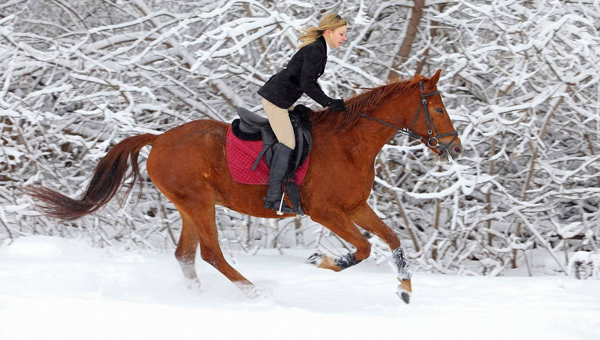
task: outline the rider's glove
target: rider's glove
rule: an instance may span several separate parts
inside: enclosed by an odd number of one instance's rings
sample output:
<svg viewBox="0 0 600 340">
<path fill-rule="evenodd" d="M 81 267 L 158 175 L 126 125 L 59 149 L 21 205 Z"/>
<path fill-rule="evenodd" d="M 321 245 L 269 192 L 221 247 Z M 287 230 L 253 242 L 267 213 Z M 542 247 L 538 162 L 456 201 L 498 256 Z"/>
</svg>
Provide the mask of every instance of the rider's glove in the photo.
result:
<svg viewBox="0 0 600 340">
<path fill-rule="evenodd" d="M 330 104 L 329 107 L 334 110 L 342 112 L 346 112 L 347 110 L 343 99 L 333 99 Z"/>
</svg>

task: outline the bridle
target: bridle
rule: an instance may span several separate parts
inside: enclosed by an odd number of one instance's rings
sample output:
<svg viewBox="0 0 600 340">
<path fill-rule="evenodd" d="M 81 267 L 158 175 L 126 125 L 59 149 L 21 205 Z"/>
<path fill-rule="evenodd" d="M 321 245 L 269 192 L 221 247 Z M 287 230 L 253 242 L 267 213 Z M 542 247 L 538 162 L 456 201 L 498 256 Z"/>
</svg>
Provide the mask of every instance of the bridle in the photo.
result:
<svg viewBox="0 0 600 340">
<path fill-rule="evenodd" d="M 417 111 L 410 128 L 403 128 L 379 119 L 368 114 L 362 113 L 361 116 L 372 120 L 395 129 L 398 131 L 406 134 L 413 138 L 417 139 L 424 143 L 431 148 L 437 148 L 440 155 L 448 151 L 448 147 L 458 138 L 458 133 L 455 131 L 439 134 L 437 129 L 431 117 L 428 107 L 427 98 L 442 93 L 439 91 L 435 91 L 428 93 L 423 93 L 424 89 L 422 80 L 419 83 L 420 97 L 421 99 Z M 429 138 L 425 138 L 415 133 L 414 129 L 422 107 L 424 108 L 426 124 Z M 441 143 L 440 139 L 448 136 L 454 136 L 451 141 L 446 144 Z"/>
</svg>

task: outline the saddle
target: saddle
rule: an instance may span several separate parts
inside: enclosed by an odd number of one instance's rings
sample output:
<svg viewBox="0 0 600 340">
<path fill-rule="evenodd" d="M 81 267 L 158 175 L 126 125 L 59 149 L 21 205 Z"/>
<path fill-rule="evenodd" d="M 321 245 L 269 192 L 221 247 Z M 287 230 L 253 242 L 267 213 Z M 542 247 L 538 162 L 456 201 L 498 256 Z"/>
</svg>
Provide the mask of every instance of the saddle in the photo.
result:
<svg viewBox="0 0 600 340">
<path fill-rule="evenodd" d="M 285 186 L 285 190 L 292 204 L 292 206 L 298 215 L 304 215 L 302 210 L 298 186 L 306 173 L 310 151 L 312 147 L 312 137 L 310 131 L 310 122 L 308 114 L 311 110 L 303 105 L 298 105 L 290 113 L 290 118 L 294 131 L 296 142 L 296 147 L 290 158 L 290 163 L 287 174 L 284 180 Z M 238 108 L 237 113 L 240 118 L 236 119 L 232 122 L 231 131 L 235 137 L 241 140 L 251 142 L 262 141 L 262 147 L 251 167 L 251 171 L 255 171 L 259 168 L 263 159 L 269 168 L 274 154 L 273 147 L 278 141 L 269 123 L 267 118 L 255 114 L 244 108 Z M 230 152 L 229 147 L 227 151 L 229 156 Z"/>
</svg>

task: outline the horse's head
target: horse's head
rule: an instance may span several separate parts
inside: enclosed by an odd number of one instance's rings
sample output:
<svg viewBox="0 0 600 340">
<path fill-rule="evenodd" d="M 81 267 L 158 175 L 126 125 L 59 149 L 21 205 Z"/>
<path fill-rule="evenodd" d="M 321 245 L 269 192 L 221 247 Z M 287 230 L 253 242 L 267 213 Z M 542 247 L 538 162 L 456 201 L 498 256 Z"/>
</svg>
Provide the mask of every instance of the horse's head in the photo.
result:
<svg viewBox="0 0 600 340">
<path fill-rule="evenodd" d="M 329 109 L 311 113 L 310 119 L 313 126 L 323 126 L 323 131 L 334 132 L 346 128 L 351 128 L 362 118 L 367 118 L 393 129 L 396 132 L 400 130 L 418 139 L 439 155 L 442 160 L 456 159 L 462 153 L 463 149 L 460 141 L 442 101 L 440 93 L 437 89 L 437 84 L 442 70 L 438 70 L 434 76 L 429 79 L 419 75 L 410 80 L 395 82 L 375 88 L 349 99 L 346 104 L 349 109 L 347 113 L 341 115 L 336 111 Z M 383 138 L 390 139 L 391 135 L 382 134 Z"/>
<path fill-rule="evenodd" d="M 442 70 L 438 70 L 431 78 L 420 80 L 417 88 L 410 93 L 411 97 L 414 96 L 415 101 L 411 100 L 412 103 L 418 100 L 418 104 L 414 105 L 414 113 L 409 114 L 407 132 L 413 134 L 438 155 L 442 160 L 447 161 L 458 158 L 463 151 L 462 145 L 457 133 L 454 128 L 448 113 L 443 103 L 440 92 L 436 90 L 438 81 Z"/>
</svg>

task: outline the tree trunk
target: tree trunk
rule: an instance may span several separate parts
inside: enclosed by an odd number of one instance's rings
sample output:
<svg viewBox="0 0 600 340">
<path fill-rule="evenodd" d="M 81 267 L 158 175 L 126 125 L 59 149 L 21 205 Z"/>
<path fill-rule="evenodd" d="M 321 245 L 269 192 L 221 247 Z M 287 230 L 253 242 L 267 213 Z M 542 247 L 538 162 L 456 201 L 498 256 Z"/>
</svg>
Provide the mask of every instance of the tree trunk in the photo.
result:
<svg viewBox="0 0 600 340">
<path fill-rule="evenodd" d="M 412 11 L 411 17 L 408 24 L 406 35 L 397 55 L 396 61 L 393 65 L 392 69 L 389 74 L 388 81 L 393 81 L 398 79 L 399 75 L 395 70 L 401 67 L 402 64 L 406 62 L 411 51 L 413 42 L 417 34 L 418 28 L 423 14 L 423 10 L 425 6 L 425 0 L 414 0 L 414 5 Z"/>
<path fill-rule="evenodd" d="M 422 71 L 427 61 L 430 50 L 431 49 L 427 48 L 417 66 L 416 71 L 415 69 L 415 74 L 422 74 Z M 435 36 L 437 31 L 436 27 L 439 23 L 435 21 L 432 21 L 432 26 L 434 26 L 430 31 L 430 36 L 432 40 Z M 444 11 L 444 10 L 448 3 L 444 3 L 439 5 L 439 11 L 440 13 Z"/>
</svg>

